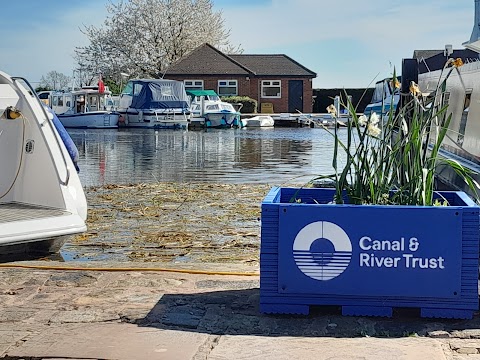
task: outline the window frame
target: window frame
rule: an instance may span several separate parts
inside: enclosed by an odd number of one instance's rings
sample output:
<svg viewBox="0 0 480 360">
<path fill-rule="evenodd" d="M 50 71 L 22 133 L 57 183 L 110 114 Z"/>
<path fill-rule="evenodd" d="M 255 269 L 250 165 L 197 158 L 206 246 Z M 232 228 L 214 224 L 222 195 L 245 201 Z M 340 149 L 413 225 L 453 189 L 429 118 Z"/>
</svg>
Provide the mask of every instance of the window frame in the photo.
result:
<svg viewBox="0 0 480 360">
<path fill-rule="evenodd" d="M 268 98 L 272 99 L 273 98 L 280 99 L 282 96 L 282 84 L 281 80 L 261 80 L 261 98 Z M 264 94 L 264 89 L 269 88 L 277 88 L 277 86 L 279 90 L 278 95 L 273 96 L 265 95 Z M 273 85 L 274 82 L 278 82 L 278 85 Z"/>
<path fill-rule="evenodd" d="M 204 80 L 196 79 L 187 79 L 183 81 L 185 89 L 188 90 L 204 90 Z M 196 84 L 197 82 L 202 84 L 200 85 L 202 86 Z M 192 85 L 188 85 L 189 81 L 191 84 Z"/>
<path fill-rule="evenodd" d="M 228 96 L 238 96 L 238 80 L 236 79 L 222 79 L 217 81 L 217 93 L 219 97 L 223 96 L 227 97 Z M 233 88 L 235 89 L 235 93 L 231 93 L 225 94 L 221 93 L 220 89 L 221 87 L 224 88 Z M 235 85 L 229 83 L 234 81 Z M 226 83 L 225 85 L 221 85 L 221 83 Z"/>
</svg>

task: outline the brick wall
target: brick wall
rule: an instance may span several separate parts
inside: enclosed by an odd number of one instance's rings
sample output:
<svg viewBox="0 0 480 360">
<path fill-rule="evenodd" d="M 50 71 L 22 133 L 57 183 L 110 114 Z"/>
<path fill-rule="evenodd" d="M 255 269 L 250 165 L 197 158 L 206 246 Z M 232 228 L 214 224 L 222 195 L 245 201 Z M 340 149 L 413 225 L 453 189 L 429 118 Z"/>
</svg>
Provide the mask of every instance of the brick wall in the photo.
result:
<svg viewBox="0 0 480 360">
<path fill-rule="evenodd" d="M 202 76 L 191 76 L 171 75 L 167 77 L 169 79 L 181 81 L 186 80 L 204 80 L 204 90 L 213 90 L 218 92 L 218 80 L 237 80 L 238 86 L 238 96 L 247 96 L 258 101 L 258 111 L 260 111 L 262 102 L 273 104 L 273 109 L 275 113 L 283 113 L 288 112 L 288 80 L 303 80 L 303 113 L 311 113 L 313 106 L 312 95 L 313 95 L 311 79 L 299 78 L 282 78 L 280 77 L 260 78 L 240 76 L 226 76 L 222 77 Z M 281 80 L 281 98 L 261 98 L 261 80 Z"/>
</svg>

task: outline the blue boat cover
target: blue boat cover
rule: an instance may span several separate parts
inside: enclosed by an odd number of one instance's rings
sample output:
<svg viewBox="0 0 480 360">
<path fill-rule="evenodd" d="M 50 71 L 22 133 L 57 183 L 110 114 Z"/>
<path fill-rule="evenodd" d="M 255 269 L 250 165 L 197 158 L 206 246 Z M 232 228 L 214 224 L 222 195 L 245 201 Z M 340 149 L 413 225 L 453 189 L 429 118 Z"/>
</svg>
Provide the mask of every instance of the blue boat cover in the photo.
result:
<svg viewBox="0 0 480 360">
<path fill-rule="evenodd" d="M 68 152 L 77 172 L 81 171 L 78 165 L 79 152 L 78 149 L 70 136 L 60 121 L 55 113 L 48 106 L 44 108 L 54 116 L 52 121 L 64 144 Z"/>
<path fill-rule="evenodd" d="M 131 108 L 140 109 L 167 109 L 178 108 L 187 110 L 189 107 L 189 99 L 185 91 L 183 82 L 171 80 L 157 79 L 147 79 L 145 80 L 132 80 L 133 84 L 133 91 Z"/>
</svg>

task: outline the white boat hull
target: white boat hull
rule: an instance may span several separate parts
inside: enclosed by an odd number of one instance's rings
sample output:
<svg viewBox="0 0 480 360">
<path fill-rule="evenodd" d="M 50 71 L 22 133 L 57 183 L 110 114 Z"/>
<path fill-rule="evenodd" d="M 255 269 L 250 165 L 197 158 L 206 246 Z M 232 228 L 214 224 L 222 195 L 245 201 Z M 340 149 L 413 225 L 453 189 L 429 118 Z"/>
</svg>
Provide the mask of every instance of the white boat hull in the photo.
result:
<svg viewBox="0 0 480 360">
<path fill-rule="evenodd" d="M 205 119 L 205 126 L 208 128 L 240 128 L 245 126 L 245 122 L 241 120 L 240 113 L 231 113 L 222 112 L 218 113 L 207 113 L 204 115 Z"/>
<path fill-rule="evenodd" d="M 247 127 L 273 127 L 274 125 L 274 119 L 270 116 L 256 116 L 251 118 L 247 119 Z"/>
<path fill-rule="evenodd" d="M 120 127 L 141 128 L 166 129 L 187 129 L 188 125 L 188 120 L 187 115 L 183 113 L 161 114 L 148 114 L 140 112 L 125 112 L 120 114 L 119 125 Z"/>
<path fill-rule="evenodd" d="M 96 112 L 91 112 L 75 114 L 69 114 L 57 115 L 60 121 L 65 128 L 92 128 L 96 129 L 101 128 L 118 128 L 119 114 L 115 112 L 101 111 Z"/>
<path fill-rule="evenodd" d="M 53 244 L 59 245 L 71 235 L 86 231 L 87 204 L 83 189 L 68 151 L 45 108 L 37 98 L 33 89 L 24 79 L 11 77 L 0 71 L 0 132 L 1 136 L 0 147 L 0 227 L 0 255 L 12 249 L 27 248 L 37 245 L 50 252 Z"/>
</svg>

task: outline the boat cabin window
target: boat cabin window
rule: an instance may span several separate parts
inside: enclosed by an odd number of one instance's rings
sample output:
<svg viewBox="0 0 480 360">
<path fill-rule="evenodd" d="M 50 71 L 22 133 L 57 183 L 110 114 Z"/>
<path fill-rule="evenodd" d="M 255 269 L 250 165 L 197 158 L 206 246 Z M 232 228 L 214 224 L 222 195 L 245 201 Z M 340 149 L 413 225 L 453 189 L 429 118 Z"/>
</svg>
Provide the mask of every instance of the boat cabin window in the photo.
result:
<svg viewBox="0 0 480 360">
<path fill-rule="evenodd" d="M 170 86 L 162 86 L 160 87 L 161 91 L 161 95 L 162 97 L 165 96 L 171 97 L 174 96 L 173 88 Z"/>
<path fill-rule="evenodd" d="M 458 136 L 457 140 L 458 144 L 462 146 L 464 141 L 464 138 L 469 111 L 470 104 L 472 92 L 472 90 L 467 90 L 465 96 L 463 110 L 460 122 L 460 124 L 458 132 Z"/>
<path fill-rule="evenodd" d="M 37 94 L 39 98 L 44 104 L 49 106 L 50 104 L 50 100 L 51 92 L 47 91 L 45 92 L 41 92 Z"/>
<path fill-rule="evenodd" d="M 82 95 L 80 95 L 75 97 L 76 107 L 75 106 L 76 112 L 77 113 L 81 113 L 85 112 L 85 97 Z"/>
<path fill-rule="evenodd" d="M 131 95 L 133 95 L 133 82 L 128 82 L 122 92 L 122 94 Z"/>
<path fill-rule="evenodd" d="M 221 105 L 222 110 L 233 111 L 231 112 L 235 111 L 232 105 L 231 104 L 223 103 L 225 104 L 221 104 Z"/>
<path fill-rule="evenodd" d="M 212 111 L 219 110 L 219 106 L 216 104 L 212 105 L 208 105 L 206 106 L 206 110 Z"/>
<path fill-rule="evenodd" d="M 98 110 L 98 98 L 99 97 L 90 95 L 88 98 L 88 103 L 89 111 L 94 111 Z"/>
<path fill-rule="evenodd" d="M 53 106 L 64 106 L 63 95 L 57 95 L 53 97 L 53 101 L 52 102 Z"/>
<path fill-rule="evenodd" d="M 375 103 L 382 102 L 386 97 L 391 95 L 391 89 L 389 83 L 390 80 L 384 80 L 376 83 L 372 97 L 371 103 Z"/>
<path fill-rule="evenodd" d="M 133 95 L 136 95 L 140 94 L 141 91 L 143 87 L 143 85 L 139 83 L 138 83 L 133 86 Z"/>
<path fill-rule="evenodd" d="M 444 107 L 448 105 L 449 105 L 450 93 L 451 92 L 445 92 L 442 96 L 442 107 Z M 448 113 L 447 116 L 449 115 Z M 451 111 L 450 112 L 451 114 Z"/>
<path fill-rule="evenodd" d="M 213 95 L 208 95 L 207 98 L 207 100 L 214 101 L 218 101 L 220 100 L 219 96 Z"/>
<path fill-rule="evenodd" d="M 104 106 L 106 110 L 110 110 L 111 111 L 115 110 L 115 104 L 113 98 L 105 98 L 104 100 L 103 96 L 100 100 L 102 101 L 100 102 L 105 102 L 103 106 Z"/>
<path fill-rule="evenodd" d="M 97 109 L 101 110 L 105 110 L 106 108 L 106 100 L 104 96 L 99 96 L 99 108 Z"/>
</svg>

